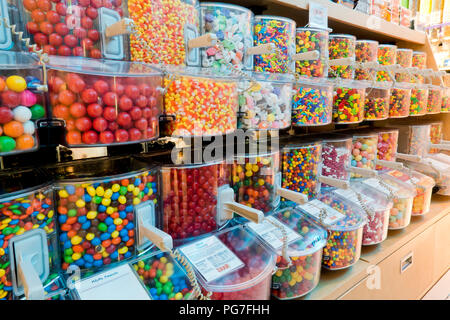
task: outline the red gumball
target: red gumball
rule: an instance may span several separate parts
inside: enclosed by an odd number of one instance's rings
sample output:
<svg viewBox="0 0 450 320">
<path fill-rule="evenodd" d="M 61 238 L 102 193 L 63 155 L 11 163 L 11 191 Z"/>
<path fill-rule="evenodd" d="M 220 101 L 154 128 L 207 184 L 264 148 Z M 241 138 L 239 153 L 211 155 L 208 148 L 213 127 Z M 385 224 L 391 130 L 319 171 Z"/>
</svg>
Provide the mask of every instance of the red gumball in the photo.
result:
<svg viewBox="0 0 450 320">
<path fill-rule="evenodd" d="M 96 144 L 98 141 L 98 135 L 95 131 L 91 130 L 84 133 L 83 133 L 82 137 L 82 141 L 86 144 Z"/>
<path fill-rule="evenodd" d="M 152 116 L 152 112 L 150 108 L 147 107 L 142 109 L 144 119 L 145 118 L 150 118 Z"/>
<path fill-rule="evenodd" d="M 79 39 L 83 39 L 87 37 L 88 33 L 85 28 L 77 27 L 75 29 L 74 27 L 73 34 L 74 36 Z"/>
<path fill-rule="evenodd" d="M 149 103 L 147 104 L 151 107 L 155 107 L 157 104 L 157 99 L 154 97 L 152 96 L 148 98 Z"/>
<path fill-rule="evenodd" d="M 138 98 L 139 96 L 139 88 L 137 86 L 133 85 L 127 85 L 125 88 L 125 94 L 133 100 Z"/>
<path fill-rule="evenodd" d="M 52 6 L 50 1 L 48 0 L 37 0 L 37 4 L 38 8 L 46 12 L 50 10 L 51 10 L 51 6 Z"/>
<path fill-rule="evenodd" d="M 117 129 L 115 133 L 115 137 L 117 142 L 127 142 L 129 138 L 129 135 L 127 131 L 122 129 Z"/>
<path fill-rule="evenodd" d="M 103 144 L 110 144 L 114 142 L 114 134 L 110 131 L 104 131 L 100 133 L 99 138 L 100 142 Z"/>
<path fill-rule="evenodd" d="M 103 111 L 103 116 L 106 120 L 111 121 L 112 121 L 116 120 L 117 116 L 117 113 L 115 108 L 113 107 L 105 107 Z"/>
<path fill-rule="evenodd" d="M 122 96 L 119 100 L 119 108 L 124 111 L 128 111 L 129 110 L 133 107 L 133 103 L 131 99 L 130 98 L 126 96 Z"/>
<path fill-rule="evenodd" d="M 75 120 L 71 119 L 67 120 L 66 121 L 66 127 L 68 131 L 72 131 L 76 129 L 75 124 Z"/>
<path fill-rule="evenodd" d="M 159 108 L 155 107 L 153 107 L 152 110 L 152 116 L 155 117 L 159 116 L 160 112 Z"/>
<path fill-rule="evenodd" d="M 132 128 L 128 130 L 129 136 L 129 140 L 132 141 L 136 141 L 141 139 L 142 138 L 142 134 L 141 131 L 135 128 Z"/>
<path fill-rule="evenodd" d="M 97 42 L 100 38 L 100 34 L 96 29 L 92 29 L 87 32 L 87 35 L 92 41 Z"/>
<path fill-rule="evenodd" d="M 32 21 L 28 21 L 26 25 L 26 30 L 31 34 L 37 34 L 35 33 L 39 32 L 39 26 L 36 22 Z"/>
<path fill-rule="evenodd" d="M 131 127 L 132 123 L 132 121 L 131 117 L 128 113 L 124 112 L 120 112 L 118 115 L 117 119 L 117 123 L 122 127 L 127 129 Z"/>
<path fill-rule="evenodd" d="M 148 126 L 148 124 L 146 120 L 142 118 L 139 119 L 134 122 L 134 126 L 140 130 L 144 132 L 147 130 Z"/>
<path fill-rule="evenodd" d="M 93 103 L 88 105 L 87 110 L 88 115 L 92 118 L 96 118 L 101 116 L 103 112 L 103 110 L 102 106 L 97 103 Z"/>
<path fill-rule="evenodd" d="M 79 93 L 83 91 L 86 85 L 84 81 L 81 77 L 76 74 L 68 74 L 67 79 L 68 86 L 71 91 L 75 93 Z"/>
<path fill-rule="evenodd" d="M 97 102 L 98 98 L 98 94 L 97 93 L 94 89 L 90 88 L 89 89 L 85 89 L 81 94 L 81 96 L 82 100 L 86 103 L 92 103 Z"/>
<path fill-rule="evenodd" d="M 25 9 L 31 12 L 32 11 L 37 8 L 37 5 L 36 0 L 24 0 L 23 3 Z"/>
<path fill-rule="evenodd" d="M 73 48 L 78 44 L 78 40 L 77 39 L 74 35 L 69 34 L 65 36 L 64 37 L 64 42 L 68 47 Z"/>
<path fill-rule="evenodd" d="M 102 6 L 106 8 L 111 9 L 113 8 L 112 2 L 109 0 L 103 0 L 102 2 Z"/>
<path fill-rule="evenodd" d="M 155 136 L 155 132 L 152 127 L 148 127 L 146 130 L 146 137 L 147 139 L 154 138 Z"/>
<path fill-rule="evenodd" d="M 142 118 L 142 110 L 138 107 L 133 107 L 130 112 L 130 117 L 131 115 L 132 120 L 137 120 Z"/>
<path fill-rule="evenodd" d="M 98 59 L 102 58 L 102 54 L 100 50 L 95 48 L 94 48 L 90 50 L 90 57 L 94 59 Z"/>
<path fill-rule="evenodd" d="M 78 3 L 79 5 L 86 8 L 87 7 L 90 5 L 90 0 L 79 0 Z"/>
<path fill-rule="evenodd" d="M 63 16 L 65 16 L 67 13 L 67 6 L 63 3 L 57 3 L 55 7 L 56 12 L 60 15 Z"/>
<path fill-rule="evenodd" d="M 114 132 L 119 129 L 119 124 L 118 126 L 117 122 L 113 121 L 115 122 L 109 122 L 108 125 L 108 129 Z"/>
<path fill-rule="evenodd" d="M 88 51 L 92 49 L 94 44 L 92 40 L 88 38 L 85 38 L 81 40 L 81 46 L 82 46 L 84 50 Z"/>
<path fill-rule="evenodd" d="M 140 93 L 140 94 L 146 96 L 150 96 L 152 92 L 151 88 L 148 84 L 142 83 L 138 85 Z"/>
<path fill-rule="evenodd" d="M 57 51 L 58 55 L 63 56 L 70 56 L 71 54 L 71 49 L 67 46 L 63 45 L 59 47 Z"/>
<path fill-rule="evenodd" d="M 85 12 L 88 17 L 94 20 L 98 17 L 98 13 L 96 9 L 93 7 L 88 7 Z"/>
<path fill-rule="evenodd" d="M 146 107 L 148 102 L 148 100 L 145 96 L 141 95 L 135 100 L 137 106 L 141 107 L 142 108 Z"/>
<path fill-rule="evenodd" d="M 101 117 L 97 117 L 99 118 L 94 119 L 93 123 L 93 127 L 95 131 L 101 132 L 105 131 L 108 127 L 108 121 Z"/>
<path fill-rule="evenodd" d="M 79 46 L 76 47 L 72 49 L 73 55 L 74 56 L 78 56 L 82 57 L 85 56 L 83 48 Z"/>
<path fill-rule="evenodd" d="M 81 103 L 77 102 L 70 105 L 70 113 L 73 117 L 78 118 L 80 118 L 86 115 L 86 109 L 84 105 Z"/>
<path fill-rule="evenodd" d="M 55 25 L 60 22 L 61 22 L 61 18 L 59 14 L 55 11 L 51 10 L 46 13 L 46 15 L 47 21 L 52 24 Z"/>
<path fill-rule="evenodd" d="M 13 120 L 14 115 L 10 108 L 6 107 L 0 107 L 0 124 L 4 124 L 8 123 L 12 120 Z"/>
<path fill-rule="evenodd" d="M 66 120 L 69 118 L 70 114 L 69 108 L 67 106 L 60 104 L 59 104 L 55 106 L 52 111 L 54 117 L 61 119 Z"/>
<path fill-rule="evenodd" d="M 125 90 L 125 88 L 122 84 L 114 82 L 112 85 L 112 91 L 116 93 L 120 96 L 121 94 L 122 96 Z"/>
<path fill-rule="evenodd" d="M 107 82 L 103 80 L 97 80 L 94 84 L 93 86 L 96 91 L 99 95 L 103 95 L 105 93 L 109 90 L 109 87 Z"/>
<path fill-rule="evenodd" d="M 81 136 L 80 132 L 76 131 L 69 131 L 66 136 L 67 143 L 70 145 L 76 145 L 81 144 Z"/>
<path fill-rule="evenodd" d="M 10 90 L 5 90 L 7 91 L 3 91 L 1 97 L 2 105 L 11 108 L 15 107 L 19 105 L 21 101 L 20 94 Z"/>
<path fill-rule="evenodd" d="M 54 33 L 49 36 L 49 44 L 55 47 L 59 47 L 63 42 L 63 38 L 58 33 Z"/>
<path fill-rule="evenodd" d="M 102 98 L 104 103 L 108 106 L 116 106 L 118 101 L 118 96 L 116 93 L 112 92 L 106 92 L 108 93 L 104 94 Z"/>
<path fill-rule="evenodd" d="M 87 117 L 80 117 L 82 118 L 78 118 L 75 122 L 75 127 L 80 131 L 84 132 L 90 130 L 92 127 L 92 121 Z"/>
<path fill-rule="evenodd" d="M 57 53 L 57 51 L 54 46 L 50 45 L 45 45 L 43 48 L 44 53 L 48 54 L 49 55 L 56 55 Z"/>
<path fill-rule="evenodd" d="M 40 32 L 34 34 L 34 39 L 35 43 L 41 46 L 47 45 L 48 43 L 48 37 L 44 34 Z"/>
<path fill-rule="evenodd" d="M 93 28 L 93 20 L 90 18 L 86 16 L 81 19 L 81 26 L 86 29 L 88 29 L 88 30 Z"/>
<path fill-rule="evenodd" d="M 116 8 L 115 11 L 121 16 L 119 17 L 123 17 L 123 9 L 119 7 L 120 8 Z"/>
<path fill-rule="evenodd" d="M 97 9 L 102 7 L 102 0 L 91 0 L 91 5 L 92 7 Z"/>
<path fill-rule="evenodd" d="M 70 31 L 68 27 L 63 23 L 59 23 L 55 25 L 55 30 L 60 36 L 64 36 L 68 35 Z"/>
<path fill-rule="evenodd" d="M 36 9 L 31 12 L 31 18 L 34 22 L 39 23 L 45 21 L 46 15 L 41 10 L 37 9 Z"/>
</svg>

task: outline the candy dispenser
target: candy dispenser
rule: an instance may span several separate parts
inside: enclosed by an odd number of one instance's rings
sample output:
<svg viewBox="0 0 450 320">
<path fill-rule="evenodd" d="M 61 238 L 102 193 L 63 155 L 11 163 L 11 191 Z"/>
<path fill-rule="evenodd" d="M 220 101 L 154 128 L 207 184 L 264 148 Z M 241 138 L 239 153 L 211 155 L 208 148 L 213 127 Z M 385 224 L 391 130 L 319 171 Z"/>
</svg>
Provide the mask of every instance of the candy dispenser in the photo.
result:
<svg viewBox="0 0 450 320">
<path fill-rule="evenodd" d="M 0 294 L 0 300 L 8 300 L 17 299 L 25 293 L 23 283 L 29 283 L 26 299 L 44 299 L 45 295 L 43 284 L 48 278 L 50 273 L 58 272 L 58 264 L 54 240 L 56 236 L 53 195 L 52 188 L 46 177 L 31 168 L 18 171 L 6 171 L 0 174 Z"/>
<path fill-rule="evenodd" d="M 445 87 L 443 88 L 442 99 L 441 112 L 444 113 L 449 113 L 450 111 L 450 87 Z"/>
<path fill-rule="evenodd" d="M 234 132 L 237 127 L 238 97 L 238 78 L 230 76 L 218 76 L 213 74 L 210 69 L 188 67 L 184 68 L 178 67 L 169 68 L 169 76 L 164 78 L 164 86 L 168 89 L 164 97 L 164 105 L 165 115 L 174 115 L 174 120 L 168 123 L 167 132 L 168 135 L 189 137 L 194 136 L 210 136 L 228 134 Z"/>
<path fill-rule="evenodd" d="M 296 43 L 296 24 L 293 20 L 283 17 L 262 15 L 264 16 L 255 16 L 253 24 L 254 40 L 254 45 L 258 45 L 270 43 L 274 43 L 276 48 L 276 53 L 257 55 L 254 58 L 254 70 L 260 72 L 262 71 L 276 73 L 288 73 L 290 70 L 294 70 L 294 64 L 291 58 L 297 50 L 295 49 Z"/>
<path fill-rule="evenodd" d="M 62 58 L 54 56 L 50 58 L 48 77 L 51 110 L 54 117 L 65 120 L 67 130 L 66 139 L 68 146 L 84 146 L 91 145 L 102 146 L 120 144 L 127 144 L 153 140 L 159 136 L 159 118 L 162 102 L 160 91 L 162 76 L 160 72 L 143 64 L 118 61 L 94 60 L 85 58 L 69 57 Z"/>
<path fill-rule="evenodd" d="M 427 62 L 427 53 L 423 52 L 415 51 L 413 52 L 412 63 L 412 67 L 416 67 L 421 70 L 426 68 Z M 412 81 L 416 83 L 423 84 L 425 83 L 425 79 L 423 75 L 416 75 L 416 78 L 411 79 Z"/>
<path fill-rule="evenodd" d="M 220 43 L 214 44 L 216 45 L 201 50 L 202 62 L 202 67 L 211 67 L 222 74 L 229 72 L 231 68 L 251 70 L 253 65 L 253 57 L 248 55 L 247 50 L 253 46 L 253 36 L 252 27 L 253 13 L 248 9 L 240 6 L 222 3 L 216 3 L 202 2 L 200 5 L 200 27 L 201 33 L 210 33 L 215 34 Z"/>
<path fill-rule="evenodd" d="M 322 176 L 342 180 L 350 180 L 350 174 L 346 168 L 349 167 L 352 155 L 352 136 L 334 134 L 333 136 L 322 140 L 322 167 L 321 174 Z M 332 187 L 322 182 L 321 186 L 321 190 L 326 190 Z"/>
<path fill-rule="evenodd" d="M 382 44 L 378 46 L 378 63 L 383 66 L 387 66 L 394 65 L 396 61 L 396 54 L 397 46 L 393 45 L 388 45 Z M 377 74 L 377 81 L 387 81 L 392 82 L 393 80 L 387 71 L 378 71 Z"/>
<path fill-rule="evenodd" d="M 362 245 L 374 245 L 380 243 L 386 239 L 388 231 L 390 211 L 394 205 L 385 194 L 359 181 L 359 182 L 351 182 L 351 189 L 347 190 L 339 189 L 334 190 L 335 193 L 342 197 L 363 208 L 367 216 L 367 224 L 364 225 L 363 234 Z"/>
<path fill-rule="evenodd" d="M 180 247 L 180 251 L 190 262 L 193 266 L 199 283 L 204 291 L 212 293 L 211 300 L 268 300 L 270 296 L 272 274 L 275 267 L 275 255 L 256 238 L 241 226 L 235 227 L 219 232 L 211 236 Z M 222 257 L 221 261 L 217 263 L 217 256 Z"/>
<path fill-rule="evenodd" d="M 405 154 L 415 155 L 422 157 L 427 155 L 430 138 L 430 125 L 397 125 L 396 128 L 399 129 L 398 148 L 398 152 Z"/>
<path fill-rule="evenodd" d="M 377 133 L 364 133 L 353 135 L 352 142 L 352 155 L 351 166 L 354 167 L 363 168 L 367 169 L 374 170 L 377 156 L 377 151 L 378 137 Z M 355 173 L 351 173 L 351 178 L 361 178 L 361 175 Z"/>
<path fill-rule="evenodd" d="M 441 112 L 442 100 L 442 93 L 443 91 L 441 86 L 431 85 L 429 85 L 428 94 L 427 114 L 434 114 L 439 113 Z"/>
<path fill-rule="evenodd" d="M 328 236 L 327 243 L 323 250 L 323 255 L 322 264 L 324 268 L 331 270 L 338 270 L 350 267 L 360 259 L 363 230 L 363 228 L 366 223 L 366 219 L 365 215 L 361 209 L 350 202 L 333 193 L 322 193 L 318 198 L 296 208 L 309 216 L 328 230 Z"/>
<path fill-rule="evenodd" d="M 289 127 L 291 123 L 291 102 L 293 77 L 289 75 L 283 74 L 261 73 L 254 72 L 250 75 L 255 82 L 249 81 L 241 81 L 239 84 L 240 91 L 239 100 L 239 109 L 238 128 L 260 130 L 283 129 Z"/>
<path fill-rule="evenodd" d="M 389 224 L 389 230 L 403 229 L 409 225 L 411 216 L 413 203 L 416 192 L 414 187 L 396 178 L 389 174 L 383 173 L 377 178 L 372 178 L 361 181 L 365 184 L 375 188 L 387 195 L 389 199 L 393 201 L 393 206 L 390 211 Z"/>
<path fill-rule="evenodd" d="M 364 109 L 366 85 L 362 82 L 347 80 L 343 80 L 334 85 L 333 108 L 333 122 L 340 124 L 359 123 L 364 120 Z"/>
<path fill-rule="evenodd" d="M 378 135 L 377 152 L 377 160 L 395 161 L 396 157 L 398 141 L 399 131 L 395 129 L 381 129 L 377 131 Z M 385 170 L 389 168 L 377 165 L 375 170 Z"/>
<path fill-rule="evenodd" d="M 15 52 L 0 51 L 0 157 L 2 156 L 32 151 L 37 149 L 40 144 L 36 135 L 35 121 L 44 117 L 46 113 L 43 103 L 43 96 L 44 88 L 42 80 L 42 70 L 37 61 L 31 54 Z"/>
<path fill-rule="evenodd" d="M 357 40 L 355 47 L 355 61 L 359 63 L 377 63 L 378 45 L 380 44 L 376 41 L 372 40 Z M 375 76 L 375 71 L 368 69 L 356 69 L 354 79 L 357 80 L 372 80 Z"/>
<path fill-rule="evenodd" d="M 410 49 L 398 48 L 396 51 L 396 64 L 397 64 L 404 68 L 410 68 L 412 65 L 412 61 L 413 51 Z M 411 81 L 410 76 L 406 73 L 397 73 L 395 76 L 395 80 L 398 82 L 409 82 Z"/>
<path fill-rule="evenodd" d="M 295 72 L 301 76 L 312 77 L 327 77 L 328 73 L 328 68 L 325 66 L 328 59 L 328 48 L 329 34 L 328 30 L 313 28 L 296 28 L 296 54 L 309 52 L 315 50 L 319 52 L 319 58 L 314 60 L 295 61 Z"/>
<path fill-rule="evenodd" d="M 292 96 L 292 125 L 297 127 L 310 126 L 317 126 L 330 124 L 332 120 L 333 84 L 323 79 L 313 79 L 304 77 L 300 77 L 298 81 L 294 85 L 294 92 Z"/>
<path fill-rule="evenodd" d="M 366 89 L 364 111 L 364 120 L 386 120 L 389 116 L 390 92 L 390 83 L 386 82 L 380 82 L 371 85 Z"/>
<path fill-rule="evenodd" d="M 411 116 L 415 116 L 424 115 L 427 113 L 428 99 L 428 85 L 422 84 L 415 84 L 411 89 L 411 95 L 410 110 L 409 115 Z"/>
<path fill-rule="evenodd" d="M 334 78 L 353 79 L 354 75 L 354 69 L 352 66 L 348 65 L 355 60 L 355 53 L 356 39 L 353 35 L 339 34 L 329 34 L 329 43 L 328 47 L 329 51 L 329 60 L 342 59 L 349 59 L 350 61 L 341 65 L 331 65 L 328 71 L 328 78 Z"/>
<path fill-rule="evenodd" d="M 281 232 L 276 232 L 276 229 L 269 223 L 260 226 L 250 223 L 246 225 L 247 229 L 254 234 L 277 255 L 277 270 L 272 279 L 272 296 L 280 300 L 294 299 L 305 295 L 313 290 L 317 285 L 319 281 L 322 258 L 322 250 L 326 243 L 327 234 L 325 229 L 321 227 L 292 207 L 289 207 L 284 209 L 275 211 L 269 218 L 279 224 L 282 224 L 286 231 L 288 245 L 286 250 L 286 254 L 290 263 L 283 257 L 282 242 L 281 240 L 282 236 Z"/>
<path fill-rule="evenodd" d="M 400 83 L 396 82 L 393 86 L 390 91 L 390 97 L 389 118 L 399 118 L 408 117 L 410 112 L 411 94 L 411 90 L 412 86 L 407 83 Z"/>
</svg>

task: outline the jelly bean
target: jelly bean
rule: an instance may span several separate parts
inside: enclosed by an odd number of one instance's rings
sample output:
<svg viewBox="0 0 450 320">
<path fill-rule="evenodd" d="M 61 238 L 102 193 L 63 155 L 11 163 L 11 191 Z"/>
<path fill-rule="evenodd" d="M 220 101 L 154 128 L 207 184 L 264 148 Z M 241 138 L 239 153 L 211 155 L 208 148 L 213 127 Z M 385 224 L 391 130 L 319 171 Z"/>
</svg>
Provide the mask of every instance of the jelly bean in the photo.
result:
<svg viewBox="0 0 450 320">
<path fill-rule="evenodd" d="M 421 86 L 419 87 L 413 87 L 411 90 L 410 115 L 414 116 L 417 115 L 423 115 L 427 113 L 428 97 L 428 90 L 425 86 Z"/>
<path fill-rule="evenodd" d="M 355 61 L 362 63 L 375 62 L 377 61 L 378 45 L 378 41 L 368 40 L 357 40 L 355 47 Z M 355 69 L 355 80 L 372 80 L 375 75 L 374 71 L 366 69 Z"/>
<path fill-rule="evenodd" d="M 412 57 L 412 67 L 416 67 L 420 69 L 425 69 L 427 60 L 427 54 L 424 52 L 422 52 L 414 51 Z"/>
<path fill-rule="evenodd" d="M 355 45 L 356 39 L 354 36 L 346 35 L 339 35 L 331 34 L 329 37 L 329 43 L 328 47 L 329 51 L 329 60 L 335 59 L 348 58 L 355 59 Z M 353 79 L 354 71 L 354 67 L 347 65 L 341 65 L 337 66 L 331 66 L 328 72 L 329 72 L 328 77 L 333 78 L 339 77 L 346 79 Z"/>
<path fill-rule="evenodd" d="M 380 87 L 371 87 L 366 90 L 365 103 L 365 114 L 364 116 L 366 120 L 383 120 L 389 118 L 390 90 L 386 88 Z"/>
<path fill-rule="evenodd" d="M 396 54 L 397 46 L 393 45 L 379 45 L 378 48 L 378 63 L 381 65 L 394 65 L 396 60 Z M 395 80 L 391 78 L 387 71 L 378 71 L 377 74 L 377 81 L 392 81 Z"/>
<path fill-rule="evenodd" d="M 396 64 L 399 64 L 401 67 L 406 68 L 410 68 L 412 65 L 412 61 L 413 51 L 410 49 L 397 49 L 396 54 Z M 398 82 L 409 82 L 411 81 L 410 76 L 406 73 L 397 73 L 395 76 L 395 80 Z"/>
<path fill-rule="evenodd" d="M 407 87 L 398 87 L 394 86 L 391 90 L 390 95 L 390 99 L 389 118 L 401 118 L 409 116 L 410 111 L 411 93 L 411 89 Z"/>
<path fill-rule="evenodd" d="M 343 87 L 339 86 L 334 89 L 333 106 L 333 121 L 337 123 L 358 123 L 363 121 L 364 115 L 365 89 L 360 88 Z"/>
<path fill-rule="evenodd" d="M 397 148 L 399 130 L 389 130 L 387 131 L 382 131 L 378 132 L 377 155 L 377 160 L 395 161 L 396 158 Z M 388 168 L 378 165 L 377 165 L 375 170 L 387 170 Z"/>
<path fill-rule="evenodd" d="M 308 60 L 296 61 L 295 72 L 303 76 L 312 77 L 326 77 L 328 73 L 328 69 L 325 67 L 325 63 L 328 58 L 328 42 L 329 33 L 325 30 L 310 28 L 296 28 L 296 53 L 303 53 L 315 50 L 319 52 L 319 58 L 315 60 Z"/>
<path fill-rule="evenodd" d="M 377 153 L 378 134 L 371 134 L 367 135 L 353 135 L 352 157 L 351 166 L 375 170 L 375 161 Z M 361 175 L 353 173 L 352 172 L 351 177 L 354 178 L 360 178 Z"/>
<path fill-rule="evenodd" d="M 442 99 L 441 112 L 446 113 L 450 112 L 450 89 L 448 88 L 444 88 L 442 95 Z"/>
<path fill-rule="evenodd" d="M 438 86 L 430 86 L 429 90 L 428 91 L 428 99 L 427 110 L 427 114 L 431 114 L 440 113 L 441 109 L 442 101 L 442 88 Z"/>
</svg>

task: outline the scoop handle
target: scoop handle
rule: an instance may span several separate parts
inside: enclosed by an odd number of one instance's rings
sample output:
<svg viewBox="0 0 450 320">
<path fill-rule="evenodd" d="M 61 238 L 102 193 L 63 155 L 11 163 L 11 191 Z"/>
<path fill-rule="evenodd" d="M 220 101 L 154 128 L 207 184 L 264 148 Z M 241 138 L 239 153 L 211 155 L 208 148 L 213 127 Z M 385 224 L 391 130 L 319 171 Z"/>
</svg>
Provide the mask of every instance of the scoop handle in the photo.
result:
<svg viewBox="0 0 450 320">
<path fill-rule="evenodd" d="M 304 194 L 287 189 L 283 188 L 278 188 L 276 192 L 279 195 L 289 200 L 299 204 L 303 204 L 307 202 L 308 201 L 308 197 Z"/>
<path fill-rule="evenodd" d="M 380 165 L 384 167 L 390 168 L 396 170 L 400 170 L 404 168 L 403 163 L 399 162 L 391 161 L 382 160 L 378 160 L 377 159 L 376 164 Z"/>
<path fill-rule="evenodd" d="M 396 158 L 408 161 L 415 162 L 421 162 L 422 158 L 421 157 L 417 155 L 413 155 L 401 153 L 396 153 Z"/>
<path fill-rule="evenodd" d="M 269 54 L 274 53 L 275 49 L 275 44 L 271 43 L 265 43 L 267 44 L 263 44 L 256 46 L 248 48 L 246 52 L 247 55 L 256 55 Z"/>
<path fill-rule="evenodd" d="M 264 213 L 260 210 L 258 210 L 236 202 L 226 202 L 225 205 L 226 209 L 227 209 L 234 212 L 243 217 L 251 221 L 256 223 L 260 223 L 263 221 L 264 217 Z"/>
<path fill-rule="evenodd" d="M 349 189 L 350 186 L 348 182 L 338 179 L 323 176 L 319 176 L 319 181 L 322 183 L 324 183 L 334 187 L 344 189 L 344 190 Z"/>
<path fill-rule="evenodd" d="M 291 59 L 294 61 L 309 60 L 315 60 L 319 58 L 319 53 L 317 50 L 301 53 L 299 53 L 292 55 Z"/>
<path fill-rule="evenodd" d="M 352 173 L 357 174 L 358 174 L 364 177 L 371 178 L 377 176 L 377 172 L 378 171 L 369 169 L 356 167 L 347 167 L 347 170 Z"/>
<path fill-rule="evenodd" d="M 130 20 L 130 19 L 124 18 L 117 22 L 108 26 L 105 30 L 105 36 L 108 38 L 119 35 L 130 34 L 131 32 L 130 28 L 128 27 Z"/>
<path fill-rule="evenodd" d="M 208 33 L 201 36 L 195 38 L 188 41 L 188 48 L 191 49 L 204 47 L 208 47 L 212 46 L 216 43 L 217 39 L 216 35 L 215 35 L 211 33 Z"/>
</svg>

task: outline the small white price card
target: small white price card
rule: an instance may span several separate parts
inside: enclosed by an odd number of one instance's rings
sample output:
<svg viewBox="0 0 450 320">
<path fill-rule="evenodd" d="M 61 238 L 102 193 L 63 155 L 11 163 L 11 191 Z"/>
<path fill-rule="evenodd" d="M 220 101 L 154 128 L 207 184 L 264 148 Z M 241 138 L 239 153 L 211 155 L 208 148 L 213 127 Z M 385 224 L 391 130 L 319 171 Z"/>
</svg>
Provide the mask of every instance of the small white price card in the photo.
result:
<svg viewBox="0 0 450 320">
<path fill-rule="evenodd" d="M 324 29 L 328 29 L 328 22 L 327 7 L 324 6 L 318 3 L 311 1 L 309 3 L 309 24 L 308 22 L 309 27 L 314 27 Z"/>
<path fill-rule="evenodd" d="M 345 215 L 341 213 L 320 201 L 316 199 L 299 206 L 299 208 L 300 208 L 318 219 L 320 219 L 321 211 L 321 209 L 325 209 L 327 213 L 327 215 L 325 219 L 323 219 L 323 223 L 329 225 L 333 224 L 339 221 L 340 220 L 345 218 Z"/>
<path fill-rule="evenodd" d="M 363 181 L 363 183 L 364 183 L 372 187 L 373 187 L 387 195 L 390 193 L 388 189 L 384 186 L 380 184 L 380 181 L 375 178 L 371 178 Z M 390 185 L 392 184 L 387 184 L 386 182 L 386 184 L 394 193 L 398 191 L 399 189 L 395 186 Z"/>
<path fill-rule="evenodd" d="M 77 292 L 81 300 L 150 300 L 150 297 L 145 289 L 132 269 L 132 267 L 127 264 L 112 269 L 74 283 Z"/>
<path fill-rule="evenodd" d="M 207 282 L 211 282 L 220 278 L 244 266 L 243 262 L 227 247 L 215 236 L 210 236 L 210 237 L 197 241 L 180 249 L 181 251 L 201 274 Z"/>
<path fill-rule="evenodd" d="M 262 223 L 258 224 L 252 222 L 247 225 L 251 229 L 269 244 L 273 248 L 276 250 L 281 249 L 283 245 L 282 237 L 282 233 L 280 229 L 276 227 L 267 220 L 270 220 L 284 227 L 287 235 L 287 242 L 288 244 L 303 238 L 297 233 L 293 230 L 284 224 L 278 221 L 273 217 L 267 217 Z"/>
<path fill-rule="evenodd" d="M 334 191 L 334 192 L 343 197 L 346 199 L 347 199 L 354 203 L 359 205 L 358 197 L 356 193 L 353 190 L 349 189 L 345 190 L 341 189 L 338 189 Z M 368 204 L 374 201 L 373 199 L 365 195 L 360 193 L 361 198 L 364 203 L 367 204 Z"/>
</svg>

